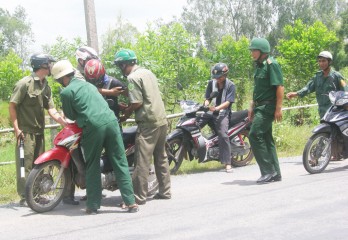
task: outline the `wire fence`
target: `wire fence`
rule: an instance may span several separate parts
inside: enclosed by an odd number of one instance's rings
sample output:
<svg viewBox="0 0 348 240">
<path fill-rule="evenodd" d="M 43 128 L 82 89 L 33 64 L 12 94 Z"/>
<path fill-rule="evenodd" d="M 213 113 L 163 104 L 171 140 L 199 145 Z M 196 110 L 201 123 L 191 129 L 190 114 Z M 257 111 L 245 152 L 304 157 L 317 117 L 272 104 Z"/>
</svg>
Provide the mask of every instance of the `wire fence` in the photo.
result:
<svg viewBox="0 0 348 240">
<path fill-rule="evenodd" d="M 55 139 L 54 138 L 57 132 L 57 128 L 58 128 L 62 125 L 58 124 L 54 124 L 50 123 L 52 124 L 45 125 L 45 129 L 52 129 L 51 134 L 51 139 Z M 284 111 L 296 109 L 307 108 L 316 106 L 319 104 L 307 104 L 309 105 L 298 106 L 282 108 L 282 111 Z M 169 120 L 178 118 L 184 115 L 183 111 L 182 113 L 171 114 L 167 116 L 167 120 L 168 118 Z M 0 134 L 2 134 L 14 132 L 14 129 L 12 128 L 7 128 L 5 129 L 0 129 Z M 9 161 L 7 162 L 0 162 L 0 166 L 5 165 L 12 164 L 16 162 L 14 161 Z M 135 120 L 133 119 L 128 119 L 124 122 L 126 123 L 130 123 L 135 124 Z M 51 118 L 50 121 L 53 121 Z"/>
</svg>

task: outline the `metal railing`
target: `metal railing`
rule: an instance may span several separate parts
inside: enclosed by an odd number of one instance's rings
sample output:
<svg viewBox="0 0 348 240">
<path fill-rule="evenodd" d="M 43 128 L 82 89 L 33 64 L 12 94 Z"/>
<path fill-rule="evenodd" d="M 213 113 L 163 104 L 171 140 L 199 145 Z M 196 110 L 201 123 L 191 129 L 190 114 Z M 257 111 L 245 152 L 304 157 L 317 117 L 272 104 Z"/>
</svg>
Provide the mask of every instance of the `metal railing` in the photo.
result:
<svg viewBox="0 0 348 240">
<path fill-rule="evenodd" d="M 308 104 L 310 105 L 298 106 L 282 108 L 282 111 L 305 108 L 317 106 L 319 104 Z M 167 116 L 167 119 L 174 119 L 180 117 L 184 115 L 184 113 L 178 113 L 174 114 L 171 114 Z M 62 125 L 59 124 L 47 124 L 49 125 L 45 125 L 45 129 L 56 129 Z M 9 128 L 5 129 L 0 129 L 0 134 L 14 132 L 14 129 L 12 128 Z M 6 165 L 15 163 L 15 161 L 10 161 L 8 162 L 0 162 L 0 166 L 2 165 Z M 127 123 L 135 123 L 135 120 L 133 119 L 128 119 L 124 122 Z M 55 135 L 55 133 L 51 133 L 51 138 L 53 139 Z"/>
</svg>

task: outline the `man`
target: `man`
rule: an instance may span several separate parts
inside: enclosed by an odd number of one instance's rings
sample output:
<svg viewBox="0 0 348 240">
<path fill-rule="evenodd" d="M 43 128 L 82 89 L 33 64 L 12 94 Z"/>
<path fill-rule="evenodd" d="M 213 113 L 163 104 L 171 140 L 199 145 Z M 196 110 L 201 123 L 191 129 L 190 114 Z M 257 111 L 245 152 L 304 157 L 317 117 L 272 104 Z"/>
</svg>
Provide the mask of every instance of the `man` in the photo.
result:
<svg viewBox="0 0 348 240">
<path fill-rule="evenodd" d="M 83 154 L 86 162 L 86 190 L 87 194 L 86 211 L 87 214 L 96 214 L 101 205 L 101 187 L 100 158 L 103 148 L 105 148 L 105 152 L 112 165 L 121 194 L 124 201 L 128 206 L 128 212 L 137 212 L 139 207 L 135 203 L 133 189 L 124 148 L 117 119 L 102 96 L 98 92 L 95 86 L 87 82 L 81 81 L 74 77 L 75 71 L 71 64 L 68 60 L 63 60 L 56 63 L 52 69 L 52 74 L 56 81 L 65 87 L 61 93 L 62 108 L 65 116 L 72 120 L 76 120 L 79 127 L 82 128 L 82 138 L 81 142 Z"/>
<path fill-rule="evenodd" d="M 206 99 L 204 103 L 205 107 L 209 105 L 211 101 L 215 104 L 208 109 L 213 112 L 214 123 L 217 133 L 219 137 L 219 156 L 221 163 L 225 165 L 225 171 L 228 173 L 232 172 L 231 161 L 231 154 L 230 141 L 227 133 L 229 125 L 229 117 L 231 113 L 231 106 L 235 99 L 235 87 L 234 83 L 227 78 L 227 74 L 229 70 L 226 64 L 222 63 L 217 63 L 213 68 L 211 73 L 213 80 L 209 80 L 206 90 L 205 97 Z M 210 98 L 211 92 L 218 91 L 218 96 L 212 100 Z"/>
<path fill-rule="evenodd" d="M 251 55 L 256 64 L 256 69 L 254 75 L 254 84 L 253 99 L 248 114 L 249 118 L 252 122 L 251 129 L 249 133 L 249 139 L 255 157 L 261 172 L 261 176 L 257 181 L 257 183 L 267 183 L 273 181 L 281 181 L 282 179 L 277 155 L 275 145 L 272 134 L 272 128 L 273 120 L 279 123 L 282 119 L 282 101 L 284 93 L 282 70 L 276 60 L 269 55 L 270 51 L 270 44 L 265 38 L 254 38 L 251 42 L 249 49 L 251 50 Z"/>
<path fill-rule="evenodd" d="M 133 185 L 137 204 L 145 204 L 147 199 L 149 170 L 153 155 L 156 175 L 159 185 L 159 192 L 154 197 L 154 199 L 171 199 L 170 182 L 170 173 L 169 166 L 165 149 L 165 145 L 167 130 L 167 124 L 165 108 L 161 97 L 157 78 L 152 72 L 137 65 L 137 58 L 133 50 L 123 49 L 116 53 L 114 62 L 120 69 L 128 81 L 129 98 L 130 106 L 124 110 L 125 119 L 129 117 L 134 110 L 135 112 L 135 120 L 138 125 L 138 130 L 136 138 L 135 153 L 135 168 L 133 174 Z"/>
<path fill-rule="evenodd" d="M 115 116 L 119 119 L 120 110 L 124 110 L 126 106 L 118 102 L 118 96 L 122 94 L 123 96 L 128 97 L 128 91 L 126 85 L 119 80 L 107 75 L 104 67 L 100 60 L 92 59 L 87 62 L 85 66 L 84 73 L 86 80 L 96 86 L 98 90 L 104 97 L 107 101 L 111 110 L 115 113 Z M 114 88 L 118 91 L 107 92 L 102 90 L 109 90 Z"/>
<path fill-rule="evenodd" d="M 316 97 L 318 104 L 318 111 L 321 119 L 324 116 L 328 108 L 332 105 L 329 96 L 329 91 L 337 91 L 341 90 L 346 92 L 348 89 L 343 77 L 340 73 L 335 71 L 331 69 L 331 65 L 333 60 L 332 54 L 327 51 L 321 51 L 317 57 L 320 70 L 317 72 L 307 84 L 307 85 L 300 90 L 296 92 L 290 92 L 286 94 L 287 98 L 291 99 L 298 96 L 302 98 L 303 97 L 313 92 L 316 92 Z"/>
<path fill-rule="evenodd" d="M 88 46 L 82 46 L 77 49 L 75 53 L 76 59 L 78 63 L 77 68 L 78 71 L 75 72 L 75 77 L 82 80 L 85 80 L 85 72 L 84 70 L 86 65 L 88 61 L 93 60 L 99 60 L 100 62 L 100 59 L 97 52 L 92 48 Z M 102 87 L 98 87 L 98 91 L 104 96 L 111 96 L 115 97 L 122 93 L 122 92 L 121 88 L 117 87 L 115 87 L 107 89 Z"/>
<path fill-rule="evenodd" d="M 25 184 L 27 177 L 33 166 L 33 163 L 36 158 L 45 151 L 45 141 L 44 137 L 45 121 L 45 114 L 44 109 L 46 109 L 49 115 L 57 122 L 63 126 L 67 124 L 65 121 L 57 111 L 54 106 L 51 90 L 48 84 L 46 77 L 51 75 L 51 71 L 52 63 L 56 61 L 49 54 L 34 54 L 30 59 L 31 66 L 33 70 L 32 75 L 25 77 L 16 83 L 9 104 L 9 112 L 10 118 L 13 124 L 14 130 L 18 145 L 20 139 L 24 140 L 24 159 L 25 177 L 21 177 L 20 168 L 21 168 L 18 147 L 16 149 L 16 162 L 17 184 L 17 191 L 20 197 L 20 205 L 25 207 Z"/>
</svg>

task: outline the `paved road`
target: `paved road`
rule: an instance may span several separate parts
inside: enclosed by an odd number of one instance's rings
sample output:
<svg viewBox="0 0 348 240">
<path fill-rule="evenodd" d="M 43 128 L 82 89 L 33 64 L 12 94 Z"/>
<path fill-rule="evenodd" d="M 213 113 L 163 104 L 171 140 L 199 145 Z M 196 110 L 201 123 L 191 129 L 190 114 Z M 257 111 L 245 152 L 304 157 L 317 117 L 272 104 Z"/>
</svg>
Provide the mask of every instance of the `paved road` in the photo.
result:
<svg viewBox="0 0 348 240">
<path fill-rule="evenodd" d="M 233 173 L 228 173 L 216 171 L 172 177 L 172 186 L 173 198 L 169 200 L 150 200 L 135 214 L 126 213 L 115 205 L 122 202 L 118 192 L 107 192 L 107 197 L 103 200 L 100 214 L 91 216 L 84 213 L 85 203 L 81 204 L 77 207 L 62 204 L 52 211 L 44 214 L 37 214 L 26 208 L 22 208 L 15 205 L 0 206 L 0 239 L 143 239 L 212 239 L 216 240 L 225 239 L 297 239 L 347 239 L 348 233 L 348 160 L 340 162 L 332 162 L 324 173 L 313 175 L 307 174 L 302 165 L 300 157 L 281 159 L 281 166 L 284 181 L 265 185 L 256 185 L 255 181 L 259 176 L 259 171 L 256 165 L 235 169 Z M 84 195 L 83 190 L 77 195 Z"/>
</svg>

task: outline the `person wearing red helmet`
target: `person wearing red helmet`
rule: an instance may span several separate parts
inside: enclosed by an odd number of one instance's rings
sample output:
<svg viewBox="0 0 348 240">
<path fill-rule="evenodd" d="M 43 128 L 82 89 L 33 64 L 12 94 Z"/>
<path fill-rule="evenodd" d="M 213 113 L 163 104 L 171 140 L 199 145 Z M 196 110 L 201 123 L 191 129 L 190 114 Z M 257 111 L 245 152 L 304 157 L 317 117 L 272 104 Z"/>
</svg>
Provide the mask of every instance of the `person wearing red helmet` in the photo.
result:
<svg viewBox="0 0 348 240">
<path fill-rule="evenodd" d="M 120 110 L 125 108 L 126 106 L 118 102 L 118 96 L 121 94 L 126 97 L 128 97 L 128 91 L 126 85 L 119 80 L 107 75 L 104 67 L 100 60 L 95 59 L 91 59 L 85 64 L 84 73 L 86 80 L 97 87 L 99 91 L 104 97 L 108 103 L 110 108 L 115 114 L 115 115 L 119 120 L 119 114 Z"/>
</svg>

